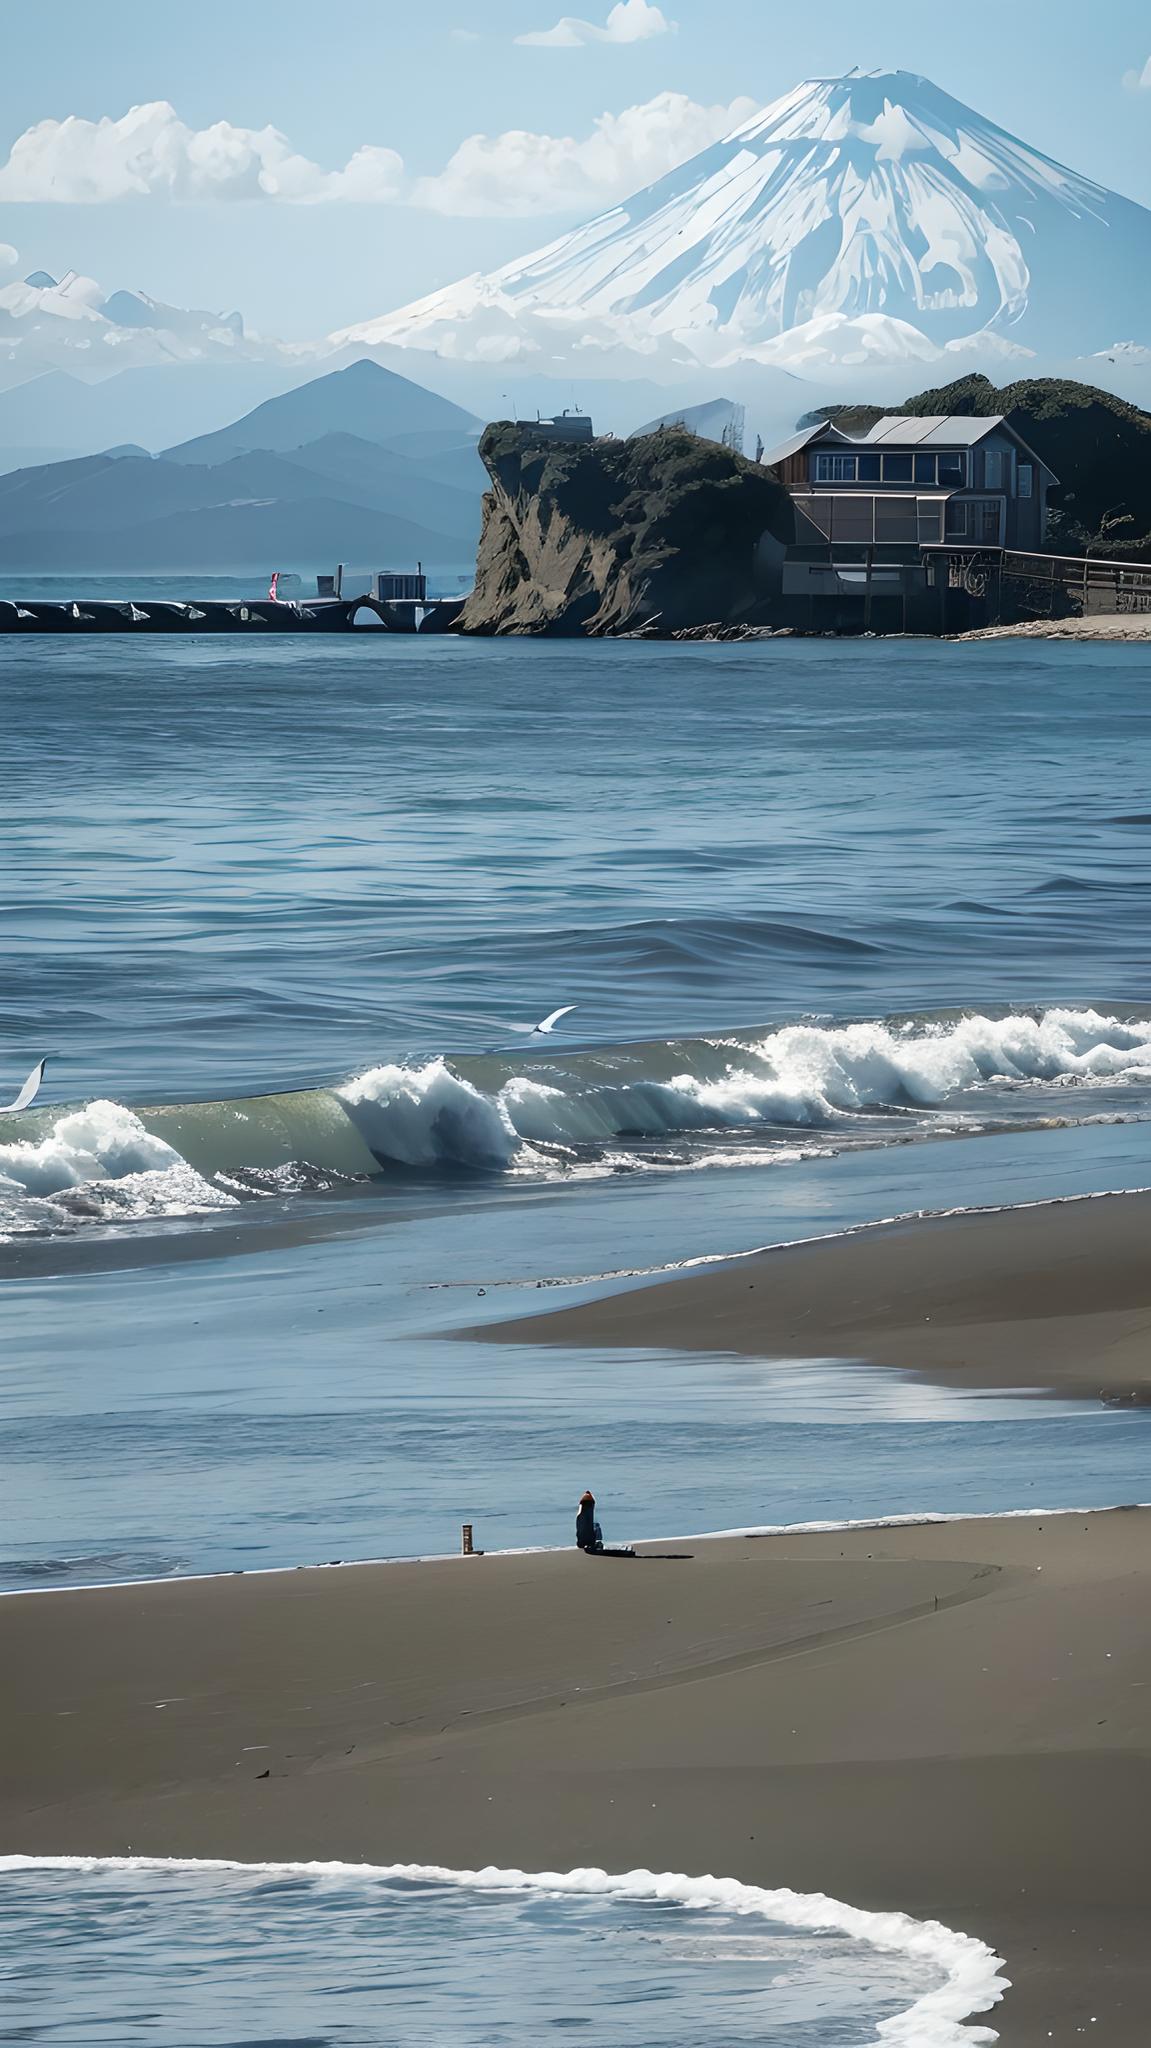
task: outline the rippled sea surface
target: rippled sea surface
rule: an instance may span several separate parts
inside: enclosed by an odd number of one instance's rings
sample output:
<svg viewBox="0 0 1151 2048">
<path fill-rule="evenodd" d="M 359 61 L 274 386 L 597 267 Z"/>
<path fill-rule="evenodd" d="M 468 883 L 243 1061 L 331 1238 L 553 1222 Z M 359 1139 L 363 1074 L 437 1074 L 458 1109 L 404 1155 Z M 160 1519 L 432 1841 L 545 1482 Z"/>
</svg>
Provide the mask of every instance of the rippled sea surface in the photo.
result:
<svg viewBox="0 0 1151 2048">
<path fill-rule="evenodd" d="M 479 1050 L 567 1001 L 581 1042 L 682 1038 L 803 1018 L 889 1017 L 950 1007 L 1145 1001 L 1151 829 L 1145 773 L 1151 657 L 1142 647 L 823 641 L 720 647 L 542 643 L 399 643 L 368 635 L 324 644 L 25 640 L 6 654 L 6 1041 L 14 1060 L 47 1044 L 58 1052 L 57 1091 L 70 1100 L 110 1091 L 133 1101 L 273 1089 L 338 1078 L 384 1060 Z"/>
</svg>

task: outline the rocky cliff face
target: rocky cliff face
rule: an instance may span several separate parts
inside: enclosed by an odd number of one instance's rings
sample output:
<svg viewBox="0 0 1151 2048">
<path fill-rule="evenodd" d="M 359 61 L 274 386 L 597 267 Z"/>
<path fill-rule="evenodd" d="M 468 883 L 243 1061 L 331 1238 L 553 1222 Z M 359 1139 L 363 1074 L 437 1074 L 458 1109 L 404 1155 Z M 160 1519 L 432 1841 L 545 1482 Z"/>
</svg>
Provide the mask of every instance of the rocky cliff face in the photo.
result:
<svg viewBox="0 0 1151 2048">
<path fill-rule="evenodd" d="M 497 422 L 485 431 L 479 451 L 490 474 L 474 591 L 466 603 L 457 629 L 475 634 L 610 635 L 654 625 L 663 632 L 709 623 L 754 623 L 767 618 L 773 567 L 793 531 L 791 500 L 771 472 L 720 446 L 673 427 L 625 441 L 603 440 L 572 446 L 549 443 L 530 427 Z"/>
</svg>

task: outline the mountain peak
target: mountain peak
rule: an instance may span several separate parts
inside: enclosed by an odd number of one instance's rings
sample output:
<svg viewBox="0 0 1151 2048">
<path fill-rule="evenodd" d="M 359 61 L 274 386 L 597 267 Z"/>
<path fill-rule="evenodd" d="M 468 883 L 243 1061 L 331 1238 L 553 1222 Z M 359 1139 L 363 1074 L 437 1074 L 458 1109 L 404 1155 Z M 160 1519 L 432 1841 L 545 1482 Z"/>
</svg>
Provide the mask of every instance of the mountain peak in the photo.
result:
<svg viewBox="0 0 1151 2048">
<path fill-rule="evenodd" d="M 477 432 L 481 422 L 452 402 L 377 363 L 361 358 L 268 400 L 230 426 L 163 451 L 170 460 L 202 465 L 219 463 L 236 454 L 254 450 L 293 451 L 330 433 L 346 433 L 364 441 L 380 443 L 402 433 L 451 431 L 463 441 Z"/>
<path fill-rule="evenodd" d="M 493 361 L 531 357 L 536 368 L 575 351 L 689 358 L 717 367 L 749 360 L 795 368 L 901 360 L 945 360 L 959 352 L 1026 357 L 1041 348 L 1069 357 L 1103 345 L 1110 334 L 1146 330 L 1145 281 L 1151 253 L 1151 213 L 1043 155 L 915 72 L 880 70 L 805 80 L 717 143 L 632 198 L 521 260 L 459 284 L 336 338 L 341 341 L 412 346 Z"/>
</svg>

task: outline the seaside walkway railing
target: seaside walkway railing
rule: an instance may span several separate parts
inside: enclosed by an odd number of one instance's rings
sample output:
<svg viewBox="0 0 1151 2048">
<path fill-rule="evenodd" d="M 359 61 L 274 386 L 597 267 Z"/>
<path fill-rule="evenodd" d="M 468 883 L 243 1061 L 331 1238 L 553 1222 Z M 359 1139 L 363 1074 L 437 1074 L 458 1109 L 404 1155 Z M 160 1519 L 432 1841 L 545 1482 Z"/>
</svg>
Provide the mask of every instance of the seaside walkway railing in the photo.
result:
<svg viewBox="0 0 1151 2048">
<path fill-rule="evenodd" d="M 999 615 L 1007 604 L 1014 611 L 1025 609 L 1037 616 L 1087 616 L 1151 613 L 1151 564 L 1098 556 L 1078 557 L 944 543 L 921 549 L 925 563 L 946 564 L 946 585 L 986 601 L 991 612 Z"/>
</svg>

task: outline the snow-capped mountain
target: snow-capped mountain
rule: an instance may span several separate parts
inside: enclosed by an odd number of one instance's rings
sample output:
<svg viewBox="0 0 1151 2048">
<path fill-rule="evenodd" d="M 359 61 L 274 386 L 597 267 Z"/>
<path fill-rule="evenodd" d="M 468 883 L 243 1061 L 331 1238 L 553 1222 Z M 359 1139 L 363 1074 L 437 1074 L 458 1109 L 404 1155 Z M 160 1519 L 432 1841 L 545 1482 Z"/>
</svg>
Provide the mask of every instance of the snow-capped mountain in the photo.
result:
<svg viewBox="0 0 1151 2048">
<path fill-rule="evenodd" d="M 120 370 L 181 362 L 254 361 L 292 353 L 275 344 L 265 344 L 246 336 L 241 316 L 173 308 L 139 293 L 120 290 L 109 294 L 93 279 L 71 271 L 58 281 L 46 272 L 36 271 L 23 280 L 0 287 L 0 378 L 66 368 L 88 377 L 104 376 Z"/>
<path fill-rule="evenodd" d="M 403 345 L 476 360 L 607 361 L 616 351 L 721 366 L 750 361 L 818 372 L 825 365 L 933 361 L 957 356 L 1072 356 L 1101 348 L 1116 332 L 1151 341 L 1151 212 L 1040 154 L 920 76 L 898 72 L 807 81 L 708 149 L 628 201 L 521 260 L 333 336 L 338 343 Z"/>
</svg>

